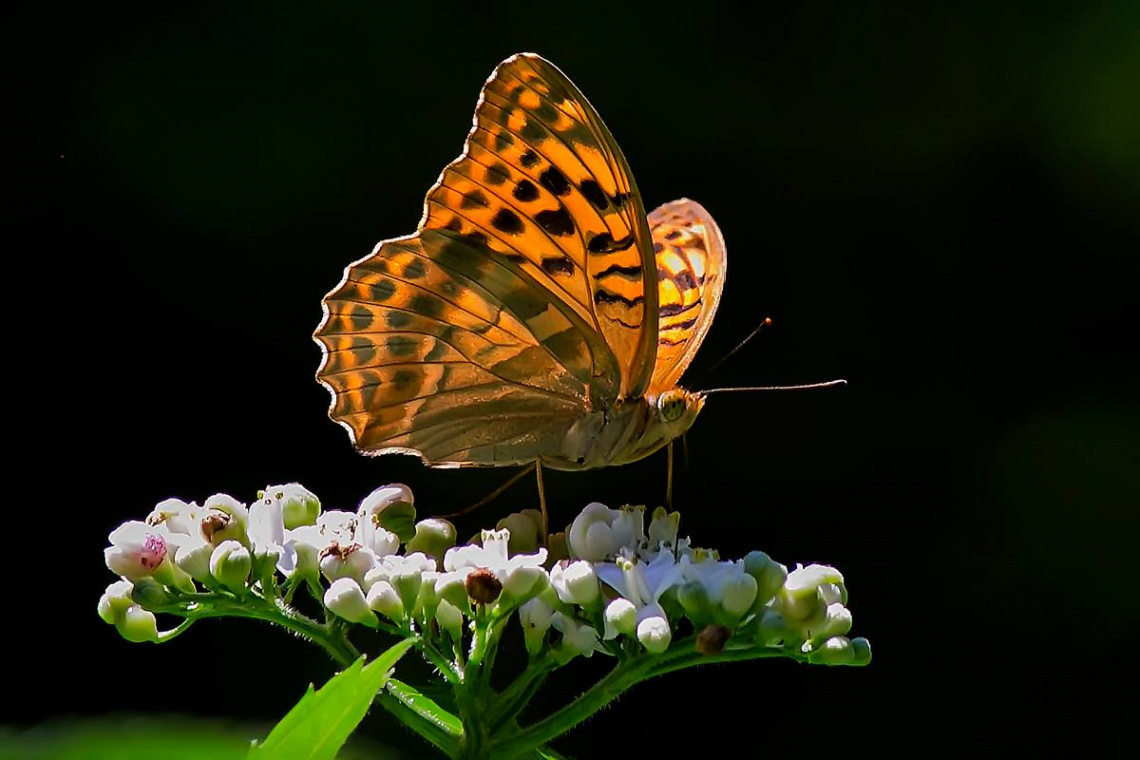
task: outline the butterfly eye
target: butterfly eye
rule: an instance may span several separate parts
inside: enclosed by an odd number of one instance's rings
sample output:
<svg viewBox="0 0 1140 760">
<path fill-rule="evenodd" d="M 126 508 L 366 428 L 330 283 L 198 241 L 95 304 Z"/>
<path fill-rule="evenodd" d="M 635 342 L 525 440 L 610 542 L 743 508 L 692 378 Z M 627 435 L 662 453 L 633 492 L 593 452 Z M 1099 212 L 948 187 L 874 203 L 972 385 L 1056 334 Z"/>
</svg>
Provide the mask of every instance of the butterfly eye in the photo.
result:
<svg viewBox="0 0 1140 760">
<path fill-rule="evenodd" d="M 660 413 L 664 421 L 669 422 L 674 422 L 682 417 L 686 408 L 686 403 L 684 393 L 675 389 L 662 394 L 659 399 L 659 407 Z"/>
</svg>

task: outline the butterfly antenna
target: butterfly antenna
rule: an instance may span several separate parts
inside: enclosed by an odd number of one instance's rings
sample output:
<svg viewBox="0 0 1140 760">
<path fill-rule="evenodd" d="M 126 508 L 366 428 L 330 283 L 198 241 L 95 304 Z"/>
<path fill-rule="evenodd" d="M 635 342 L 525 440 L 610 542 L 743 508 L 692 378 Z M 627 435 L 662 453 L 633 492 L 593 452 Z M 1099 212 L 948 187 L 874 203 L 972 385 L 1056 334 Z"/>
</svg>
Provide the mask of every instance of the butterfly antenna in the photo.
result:
<svg viewBox="0 0 1140 760">
<path fill-rule="evenodd" d="M 706 377 L 714 372 L 723 363 L 737 352 L 761 331 L 765 327 L 771 326 L 772 322 L 771 318 L 767 317 L 739 343 L 721 358 L 708 368 L 702 375 Z"/>
<path fill-rule="evenodd" d="M 486 496 L 473 504 L 463 509 L 449 514 L 439 515 L 440 518 L 450 519 L 462 516 L 470 513 L 484 506 L 492 501 L 499 496 L 509 488 L 531 472 L 530 466 L 523 468 L 504 483 Z"/>
<path fill-rule="evenodd" d="M 824 388 L 844 385 L 848 382 L 842 378 L 830 381 L 817 383 L 795 385 L 775 386 L 737 387 L 711 389 L 699 392 L 704 395 L 715 393 L 734 392 L 770 391 L 806 390 Z"/>
</svg>

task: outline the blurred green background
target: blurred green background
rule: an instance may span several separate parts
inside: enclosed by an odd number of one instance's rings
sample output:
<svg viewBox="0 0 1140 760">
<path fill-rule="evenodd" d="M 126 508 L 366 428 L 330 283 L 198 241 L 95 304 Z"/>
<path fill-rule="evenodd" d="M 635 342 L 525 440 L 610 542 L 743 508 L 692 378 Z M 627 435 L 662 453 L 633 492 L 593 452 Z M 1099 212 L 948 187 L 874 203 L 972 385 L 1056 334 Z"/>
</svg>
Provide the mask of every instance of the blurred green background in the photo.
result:
<svg viewBox="0 0 1140 760">
<path fill-rule="evenodd" d="M 398 480 L 413 486 L 422 513 L 453 511 L 482 496 L 507 477 L 504 471 L 428 471 L 412 458 L 363 459 L 326 415 L 327 395 L 313 380 L 320 298 L 375 241 L 413 231 L 428 187 L 460 149 L 482 81 L 503 57 L 528 49 L 555 61 L 590 97 L 627 155 L 648 207 L 685 195 L 703 203 L 723 227 L 732 264 L 719 316 L 687 380 L 701 387 L 848 379 L 843 391 L 714 397 L 688 436 L 689 464 L 677 474 L 683 533 L 731 558 L 759 547 L 785 563 L 826 561 L 846 573 L 857 634 L 871 638 L 876 659 L 868 669 L 821 669 L 771 662 L 679 674 L 635 692 L 555 746 L 580 758 L 670 743 L 679 735 L 772 753 L 853 751 L 894 756 L 1053 752 L 1070 740 L 1099 756 L 1124 755 L 1137 711 L 1134 674 L 1140 607 L 1132 586 L 1140 527 L 1140 395 L 1136 363 L 1140 235 L 1140 3 L 800 3 L 510 4 L 93 4 L 85 9 L 43 8 L 21 25 L 16 83 L 30 105 L 12 109 L 31 135 L 11 146 L 34 171 L 17 189 L 16 211 L 36 235 L 9 243 L 10 287 L 20 295 L 13 376 L 21 515 L 65 552 L 21 544 L 20 557 L 36 556 L 34 591 L 55 601 L 11 600 L 5 618 L 22 631 L 6 743 L 66 735 L 69 722 L 93 719 L 115 728 L 123 715 L 187 715 L 257 736 L 330 669 L 320 653 L 267 626 L 227 621 L 204 624 L 163 648 L 127 644 L 95 616 L 95 601 L 111 577 L 101 563 L 106 533 L 169 495 L 198 500 L 223 490 L 247 501 L 266 483 L 300 480 L 332 507 L 351 508 L 375 486 Z M 663 456 L 617 470 L 549 476 L 555 523 L 568 521 L 587 501 L 659 503 L 664 485 Z M 426 748 L 378 712 L 366 720 L 363 738 L 420 755 Z M 467 533 L 535 500 L 523 485 L 460 527 Z M 605 669 L 595 657 L 541 699 L 548 709 Z M 701 374 L 767 315 L 775 325 L 711 375 Z"/>
</svg>

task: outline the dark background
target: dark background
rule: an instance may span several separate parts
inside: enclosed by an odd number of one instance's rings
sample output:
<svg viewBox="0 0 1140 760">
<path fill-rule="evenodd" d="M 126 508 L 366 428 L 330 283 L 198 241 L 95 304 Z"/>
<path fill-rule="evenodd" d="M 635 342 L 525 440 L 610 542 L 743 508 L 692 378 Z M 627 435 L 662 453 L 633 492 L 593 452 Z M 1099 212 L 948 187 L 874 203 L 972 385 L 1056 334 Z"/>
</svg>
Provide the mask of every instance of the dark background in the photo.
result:
<svg viewBox="0 0 1140 760">
<path fill-rule="evenodd" d="M 1087 753 L 1121 754 L 1135 717 L 1136 544 L 1140 534 L 1140 408 L 1135 363 L 1140 236 L 1140 6 L 1133 4 L 757 4 L 750 15 L 713 3 L 657 3 L 648 8 L 577 4 L 341 4 L 328 8 L 118 5 L 80 12 L 57 7 L 31 22 L 17 81 L 29 89 L 33 174 L 16 207 L 37 236 L 7 249 L 32 266 L 8 279 L 20 294 L 13 403 L 24 467 L 9 472 L 23 496 L 8 525 L 35 524 L 18 551 L 36 566 L 35 591 L 9 597 L 7 617 L 22 609 L 28 638 L 8 655 L 31 665 L 4 720 L 23 727 L 65 717 L 164 712 L 264 725 L 331 672 L 321 653 L 267 627 L 237 620 L 204 624 L 163 648 L 127 644 L 95 615 L 95 601 L 111 577 L 101 563 L 106 533 L 171 494 L 200 501 L 220 490 L 248 501 L 267 483 L 300 480 L 334 508 L 350 508 L 378 484 L 408 482 L 423 514 L 461 508 L 502 482 L 506 471 L 428 471 L 411 457 L 361 458 L 326 415 L 327 393 L 314 382 L 321 297 L 376 240 L 413 231 L 426 189 L 460 149 L 482 80 L 508 54 L 530 49 L 554 60 L 588 95 L 625 151 L 649 207 L 683 195 L 701 201 L 721 224 L 732 269 L 716 323 L 686 380 L 700 387 L 848 379 L 844 390 L 713 397 L 688 437 L 689 463 L 677 473 L 683 533 L 734 558 L 759 547 L 785 563 L 825 561 L 846 574 L 857 635 L 870 637 L 876 660 L 863 670 L 764 662 L 678 674 L 641 688 L 555 745 L 580 757 L 668 745 L 684 737 L 765 751 L 954 754 L 970 751 L 1051 752 L 1073 740 Z M 659 503 L 664 485 L 663 455 L 625 468 L 549 476 L 555 524 L 567 522 L 587 501 Z M 466 534 L 534 501 L 532 486 L 523 484 L 460 528 Z M 365 724 L 370 737 L 419 752 L 424 746 L 379 713 Z M 707 378 L 704 371 L 768 315 L 775 325 Z"/>
</svg>

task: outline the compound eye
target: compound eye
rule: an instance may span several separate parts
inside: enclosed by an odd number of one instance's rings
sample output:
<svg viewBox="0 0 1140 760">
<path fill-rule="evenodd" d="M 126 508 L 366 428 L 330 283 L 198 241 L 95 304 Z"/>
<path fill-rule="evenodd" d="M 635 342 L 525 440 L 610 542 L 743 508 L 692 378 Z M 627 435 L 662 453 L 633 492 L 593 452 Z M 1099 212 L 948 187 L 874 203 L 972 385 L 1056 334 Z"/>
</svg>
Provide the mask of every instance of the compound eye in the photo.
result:
<svg viewBox="0 0 1140 760">
<path fill-rule="evenodd" d="M 686 403 L 684 395 L 681 391 L 666 391 L 659 399 L 659 407 L 662 418 L 667 422 L 674 422 L 682 417 L 686 408 Z"/>
</svg>

